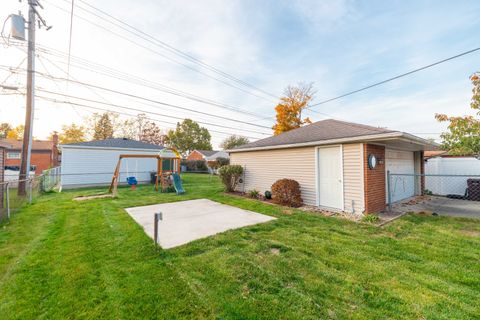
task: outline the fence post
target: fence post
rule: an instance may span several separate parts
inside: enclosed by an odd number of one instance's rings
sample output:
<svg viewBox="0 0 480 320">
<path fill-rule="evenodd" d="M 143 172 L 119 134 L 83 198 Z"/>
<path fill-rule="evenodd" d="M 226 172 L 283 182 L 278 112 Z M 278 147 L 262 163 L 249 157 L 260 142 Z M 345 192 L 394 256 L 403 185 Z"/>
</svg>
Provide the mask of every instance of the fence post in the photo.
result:
<svg viewBox="0 0 480 320">
<path fill-rule="evenodd" d="M 29 184 L 29 204 L 33 203 L 32 202 L 32 178 L 29 178 L 28 182 Z"/>
<path fill-rule="evenodd" d="M 390 212 L 392 208 L 392 204 L 391 187 L 391 179 L 390 172 L 391 171 L 387 170 L 387 189 L 388 195 L 387 193 L 388 201 L 388 209 Z"/>
<path fill-rule="evenodd" d="M 10 219 L 10 205 L 9 188 L 9 182 L 7 182 L 6 185 L 6 200 L 7 214 L 7 218 Z"/>
</svg>

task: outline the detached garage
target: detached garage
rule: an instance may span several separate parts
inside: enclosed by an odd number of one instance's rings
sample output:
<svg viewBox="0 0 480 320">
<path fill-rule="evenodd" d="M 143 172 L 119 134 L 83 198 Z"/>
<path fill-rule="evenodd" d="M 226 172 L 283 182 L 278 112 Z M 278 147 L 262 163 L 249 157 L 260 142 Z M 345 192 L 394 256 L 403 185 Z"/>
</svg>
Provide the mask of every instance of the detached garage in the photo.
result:
<svg viewBox="0 0 480 320">
<path fill-rule="evenodd" d="M 112 179 L 113 173 L 121 154 L 140 154 L 157 155 L 164 147 L 125 138 L 114 138 L 110 139 L 60 145 L 61 155 L 61 174 L 62 172 L 61 184 L 62 188 L 71 188 L 101 185 L 109 185 Z M 150 172 L 157 170 L 157 159 L 123 159 L 120 170 L 120 183 L 126 183 L 126 177 L 134 175 L 139 183 L 150 181 Z"/>
<path fill-rule="evenodd" d="M 390 201 L 395 202 L 423 193 L 420 179 L 415 179 L 414 174 L 423 173 L 423 150 L 436 149 L 436 144 L 408 133 L 329 119 L 314 123 L 279 135 L 256 141 L 229 151 L 232 164 L 242 165 L 244 169 L 244 181 L 237 189 L 244 192 L 254 189 L 263 192 L 270 189 L 274 182 L 283 178 L 294 179 L 300 183 L 304 204 L 322 207 L 330 210 L 343 211 L 359 214 L 377 212 L 385 210 L 388 199 L 387 172 L 398 174 L 409 174 L 404 176 L 400 175 L 391 180 L 391 188 L 396 188 Z"/>
</svg>

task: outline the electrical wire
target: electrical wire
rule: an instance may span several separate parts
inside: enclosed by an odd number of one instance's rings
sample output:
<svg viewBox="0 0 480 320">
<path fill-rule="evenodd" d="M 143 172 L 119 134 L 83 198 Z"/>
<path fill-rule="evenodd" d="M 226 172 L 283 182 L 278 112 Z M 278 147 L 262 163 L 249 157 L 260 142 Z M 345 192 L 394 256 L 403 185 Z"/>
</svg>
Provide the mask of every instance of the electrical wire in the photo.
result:
<svg viewBox="0 0 480 320">
<path fill-rule="evenodd" d="M 273 117 L 267 117 L 236 106 L 229 105 L 224 103 L 194 95 L 159 83 L 127 73 L 118 70 L 89 60 L 73 56 L 71 56 L 73 61 L 77 61 L 78 65 L 72 64 L 76 68 L 84 70 L 138 85 L 146 87 L 163 92 L 205 104 L 210 105 L 238 113 L 250 115 L 259 119 L 260 120 L 264 120 Z M 41 52 L 62 59 L 69 56 L 68 54 L 56 49 L 51 48 L 37 43 L 37 52 Z M 15 45 L 21 46 L 25 45 L 22 43 L 15 43 Z M 56 61 L 59 63 L 66 64 L 64 61 Z M 53 62 L 49 59 L 52 64 Z"/>
<path fill-rule="evenodd" d="M 65 97 L 93 103 L 101 104 L 118 108 L 129 110 L 161 116 L 174 119 L 180 120 L 184 120 L 186 118 L 159 113 L 131 107 L 124 106 L 116 104 L 98 101 L 98 100 L 89 99 L 71 95 L 51 91 L 40 88 L 38 88 L 35 90 L 42 92 L 55 95 L 59 95 Z M 263 132 L 254 131 L 247 129 L 238 128 L 217 124 L 201 121 L 196 122 L 206 125 L 214 126 L 222 128 L 232 129 L 254 133 L 258 134 L 269 135 Z"/>
<path fill-rule="evenodd" d="M 119 19 L 105 11 L 94 6 L 83 0 L 78 0 L 82 3 L 92 9 L 95 10 L 119 23 L 152 40 L 165 49 L 171 52 L 196 64 L 206 68 L 214 72 L 238 83 L 270 96 L 276 99 L 278 98 L 278 95 L 271 93 L 237 78 L 232 75 L 221 70 L 209 64 L 208 64 L 197 58 L 164 42 L 153 36 L 131 25 L 120 19 Z M 92 12 L 81 7 L 79 7 L 83 10 L 91 14 L 93 14 Z M 124 29 L 129 32 L 137 36 L 139 35 L 128 30 Z M 143 36 L 142 39 L 147 40 Z"/>
<path fill-rule="evenodd" d="M 70 70 L 70 61 L 71 55 L 72 37 L 73 25 L 74 7 L 74 0 L 71 0 L 71 4 L 70 23 L 69 39 L 68 52 L 68 59 L 67 74 L 67 78 L 69 78 Z"/>
<path fill-rule="evenodd" d="M 393 81 L 398 79 L 421 71 L 432 67 L 452 60 L 461 57 L 475 52 L 480 50 L 480 47 L 475 48 L 453 56 L 447 58 L 416 69 L 410 71 L 375 83 L 346 93 L 329 99 L 324 100 L 311 105 L 306 109 L 310 109 L 316 106 L 328 103 L 329 102 L 340 99 L 344 97 L 352 95 L 359 92 L 364 91 L 377 86 Z"/>
<path fill-rule="evenodd" d="M 63 101 L 47 97 L 37 95 L 37 98 L 55 103 L 64 104 L 72 104 L 78 107 L 84 108 L 88 108 L 101 111 L 115 113 L 113 114 L 123 115 L 132 118 L 137 118 L 138 115 L 133 115 L 128 113 L 107 109 L 93 106 L 81 104 L 69 101 Z M 149 117 L 145 117 L 145 119 L 147 119 L 156 122 L 168 124 L 176 126 L 178 124 L 174 122 L 170 122 Z M 228 135 L 232 135 L 232 133 L 228 132 L 213 130 L 209 130 L 209 132 L 212 132 L 220 134 Z M 256 140 L 260 138 L 257 137 L 247 136 L 245 137 Z"/>
<path fill-rule="evenodd" d="M 77 14 L 75 14 L 76 17 L 86 22 L 112 34 L 120 38 L 155 54 L 160 56 L 165 59 L 180 65 L 195 72 L 199 73 L 207 77 L 231 87 L 241 91 L 245 93 L 271 102 L 272 100 L 265 97 L 244 89 L 240 87 L 213 76 L 198 69 L 192 67 L 162 53 L 128 38 L 101 25 Z M 47 2 L 54 7 L 60 10 L 68 13 L 68 11 L 63 8 L 56 5 L 48 1 Z"/>
<path fill-rule="evenodd" d="M 133 98 L 153 103 L 187 111 L 205 115 L 225 120 L 249 125 L 262 128 L 271 129 L 270 127 L 265 126 L 245 121 L 230 118 L 222 116 L 188 108 L 148 98 L 143 97 L 129 93 L 123 92 L 116 90 L 92 84 L 75 80 L 57 77 L 52 77 L 44 73 L 36 71 L 36 74 L 40 75 L 40 76 L 54 79 L 78 84 L 102 90 L 112 93 L 130 97 Z"/>
</svg>

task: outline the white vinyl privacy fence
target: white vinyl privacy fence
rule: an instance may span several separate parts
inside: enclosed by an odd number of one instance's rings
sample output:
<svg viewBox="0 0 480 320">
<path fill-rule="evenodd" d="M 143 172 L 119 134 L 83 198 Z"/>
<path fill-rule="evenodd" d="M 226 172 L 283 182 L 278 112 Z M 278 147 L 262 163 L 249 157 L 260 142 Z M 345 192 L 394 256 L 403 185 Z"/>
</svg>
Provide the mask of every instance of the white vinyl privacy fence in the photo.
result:
<svg viewBox="0 0 480 320">
<path fill-rule="evenodd" d="M 474 179 L 480 175 L 480 160 L 474 157 L 449 157 L 445 158 L 440 157 L 428 159 L 425 164 L 425 174 L 432 177 L 425 180 L 425 190 L 429 193 L 437 195 L 443 195 L 464 194 L 468 186 L 468 179 Z"/>
</svg>

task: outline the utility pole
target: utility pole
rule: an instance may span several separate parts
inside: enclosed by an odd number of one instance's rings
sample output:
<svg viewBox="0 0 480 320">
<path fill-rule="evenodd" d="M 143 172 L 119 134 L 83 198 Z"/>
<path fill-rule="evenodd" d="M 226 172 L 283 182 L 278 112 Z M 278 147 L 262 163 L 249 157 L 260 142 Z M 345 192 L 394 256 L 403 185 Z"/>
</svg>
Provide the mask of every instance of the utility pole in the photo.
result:
<svg viewBox="0 0 480 320">
<path fill-rule="evenodd" d="M 26 110 L 24 132 L 21 156 L 21 162 L 19 179 L 24 180 L 28 178 L 30 173 L 30 165 L 32 141 L 35 97 L 35 36 L 37 17 L 38 15 L 39 23 L 39 27 L 43 24 L 48 30 L 52 27 L 47 27 L 45 20 L 40 15 L 36 9 L 37 6 L 43 9 L 38 0 L 27 0 L 29 8 L 28 17 L 28 45 L 27 68 L 27 82 L 26 105 Z M 26 195 L 26 181 L 24 181 L 19 183 L 18 190 L 18 195 Z"/>
<path fill-rule="evenodd" d="M 33 127 L 35 94 L 34 88 L 35 68 L 35 42 L 36 20 L 36 13 L 34 7 L 36 4 L 35 0 L 28 0 L 29 9 L 28 16 L 28 46 L 27 69 L 27 82 L 26 105 L 25 123 L 24 130 L 23 143 L 21 155 L 20 180 L 26 179 L 29 177 Z M 19 182 L 18 195 L 26 195 L 26 182 Z"/>
</svg>

